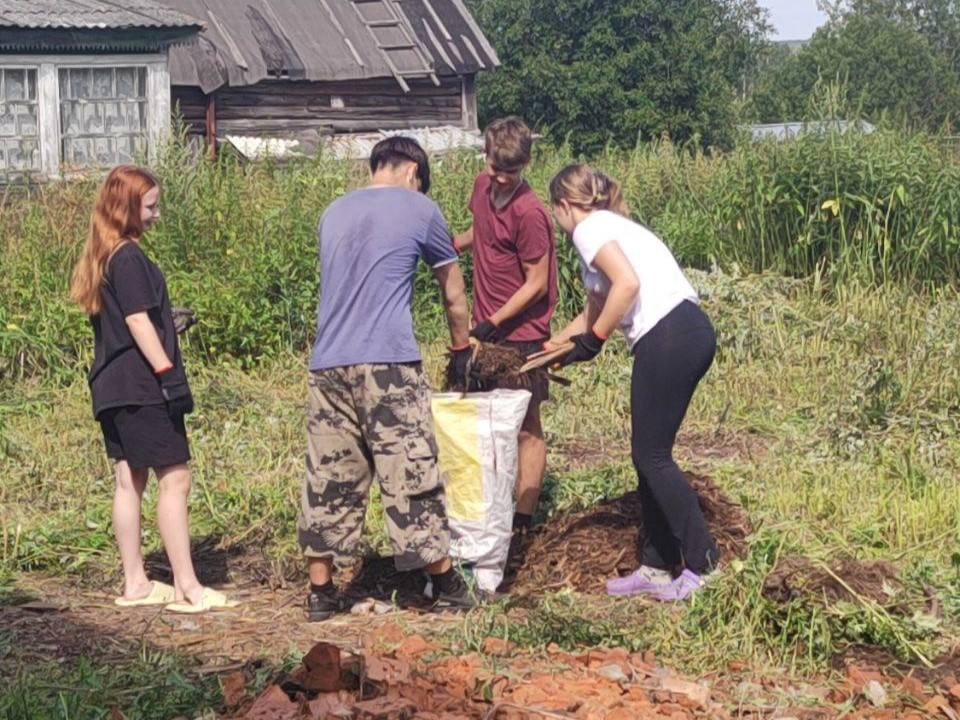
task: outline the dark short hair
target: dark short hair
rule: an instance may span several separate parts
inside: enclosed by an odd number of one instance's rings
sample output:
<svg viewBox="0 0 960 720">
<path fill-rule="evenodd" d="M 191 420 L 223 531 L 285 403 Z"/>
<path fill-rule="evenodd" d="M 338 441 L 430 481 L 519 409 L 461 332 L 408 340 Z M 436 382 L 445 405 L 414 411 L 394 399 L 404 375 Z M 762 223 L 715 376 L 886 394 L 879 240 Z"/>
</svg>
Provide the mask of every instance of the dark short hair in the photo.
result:
<svg viewBox="0 0 960 720">
<path fill-rule="evenodd" d="M 372 151 L 369 162 L 371 172 L 376 172 L 383 167 L 395 167 L 404 162 L 414 162 L 417 167 L 417 176 L 420 182 L 420 191 L 425 194 L 429 193 L 430 185 L 430 170 L 428 157 L 419 143 L 414 139 L 402 136 L 392 136 L 382 140 L 375 145 Z"/>
</svg>

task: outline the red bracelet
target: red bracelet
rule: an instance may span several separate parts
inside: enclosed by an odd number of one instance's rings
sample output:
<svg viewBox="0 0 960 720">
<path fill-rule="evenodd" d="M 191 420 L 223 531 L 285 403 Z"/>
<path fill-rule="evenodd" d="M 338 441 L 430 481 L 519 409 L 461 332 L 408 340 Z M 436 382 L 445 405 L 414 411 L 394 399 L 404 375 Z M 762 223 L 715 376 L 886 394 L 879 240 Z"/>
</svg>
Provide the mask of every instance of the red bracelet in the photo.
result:
<svg viewBox="0 0 960 720">
<path fill-rule="evenodd" d="M 470 343 L 466 343 L 466 344 L 457 347 L 449 346 L 448 349 L 452 352 L 456 352 L 461 351 L 470 347 Z"/>
<path fill-rule="evenodd" d="M 595 327 L 592 330 L 593 334 L 600 339 L 605 342 L 609 339 L 609 334 L 605 336 L 605 335 L 601 334 L 597 331 Z"/>
<path fill-rule="evenodd" d="M 172 369 L 173 369 L 174 365 L 171 363 L 164 367 L 159 369 L 154 370 L 154 375 L 159 375 Z"/>
</svg>

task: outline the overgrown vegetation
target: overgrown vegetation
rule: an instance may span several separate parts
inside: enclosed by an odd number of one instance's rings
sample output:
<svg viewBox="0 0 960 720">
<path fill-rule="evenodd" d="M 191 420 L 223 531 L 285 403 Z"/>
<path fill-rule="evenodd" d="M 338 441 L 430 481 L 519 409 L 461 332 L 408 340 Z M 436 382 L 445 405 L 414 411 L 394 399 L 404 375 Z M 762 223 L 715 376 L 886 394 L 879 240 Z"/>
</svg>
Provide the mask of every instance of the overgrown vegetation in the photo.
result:
<svg viewBox="0 0 960 720">
<path fill-rule="evenodd" d="M 686 266 L 775 272 L 796 277 L 818 276 L 826 289 L 836 290 L 854 282 L 867 286 L 893 281 L 921 290 L 955 283 L 960 274 L 960 162 L 933 136 L 885 131 L 874 134 L 811 134 L 787 143 L 741 144 L 728 153 L 709 153 L 664 141 L 625 151 L 607 150 L 594 163 L 622 181 L 632 213 L 661 234 Z M 318 160 L 287 164 L 243 165 L 228 157 L 216 165 L 191 163 L 182 144 L 171 148 L 157 169 L 164 186 L 161 221 L 144 242 L 167 274 L 174 302 L 192 307 L 201 321 L 190 339 L 193 362 L 234 362 L 246 368 L 289 351 L 303 352 L 312 337 L 317 286 L 315 226 L 322 209 L 338 194 L 362 181 L 365 170 L 362 166 Z M 69 274 L 83 241 L 96 180 L 77 183 L 35 186 L 3 196 L 0 220 L 0 378 L 40 376 L 71 378 L 87 359 L 89 332 L 85 318 L 67 302 Z M 480 162 L 472 156 L 446 156 L 437 166 L 434 194 L 455 232 L 469 224 L 466 202 Z M 579 308 L 577 264 L 570 244 L 558 237 L 561 260 L 561 315 L 572 316 Z M 440 335 L 441 313 L 429 273 L 422 273 L 416 310 L 427 339 Z M 544 147 L 527 175 L 532 185 L 543 195 L 551 175 L 572 158 L 568 149 Z"/>
<path fill-rule="evenodd" d="M 621 0 L 615 3 L 577 0 L 472 0 L 468 2 L 484 32 L 495 42 L 502 66 L 479 77 L 477 90 L 482 122 L 508 114 L 519 114 L 558 144 L 567 137 L 577 151 L 596 153 L 607 143 L 630 148 L 640 139 L 647 141 L 666 135 L 678 140 L 728 147 L 732 144 L 738 98 L 746 77 L 752 73 L 766 47 L 766 13 L 755 0 L 689 0 L 683 3 L 664 3 L 657 0 Z"/>
<path fill-rule="evenodd" d="M 901 127 L 925 128 L 936 131 L 957 127 L 957 109 L 960 98 L 960 13 L 955 0 L 840 0 L 822 3 L 830 20 L 815 32 L 809 42 L 794 53 L 785 46 L 770 46 L 761 68 L 751 86 L 744 112 L 745 118 L 767 122 L 795 121 L 817 119 L 817 108 L 810 101 L 817 84 L 824 80 L 843 83 L 847 100 L 835 117 L 850 119 L 862 118 Z"/>
<path fill-rule="evenodd" d="M 686 265 L 720 334 L 720 352 L 689 413 L 681 463 L 712 475 L 747 511 L 758 529 L 746 558 L 730 566 L 696 602 L 680 608 L 586 600 L 563 594 L 487 611 L 448 635 L 453 647 L 477 647 L 481 630 L 534 646 L 620 645 L 656 651 L 668 663 L 715 671 L 733 660 L 805 670 L 824 667 L 832 655 L 853 643 L 872 643 L 913 662 L 934 657 L 955 641 L 960 614 L 960 498 L 954 482 L 960 469 L 960 316 L 956 227 L 960 221 L 959 166 L 931 136 L 883 133 L 811 136 L 782 144 L 746 145 L 716 156 L 664 143 L 598 155 L 596 164 L 623 179 L 632 211 L 662 233 Z M 167 273 L 175 301 L 194 307 L 201 322 L 184 340 L 199 411 L 190 419 L 195 487 L 192 503 L 192 536 L 236 548 L 261 547 L 280 564 L 300 572 L 294 531 L 303 466 L 304 362 L 314 320 L 316 273 L 315 223 L 326 202 L 363 179 L 363 168 L 317 160 L 290 165 L 189 164 L 175 148 L 158 167 L 164 183 L 163 218 L 147 242 Z M 0 461 L 0 586 L 27 572 L 63 575 L 82 584 L 111 587 L 119 576 L 110 523 L 111 474 L 91 412 L 82 370 L 89 357 L 89 328 L 65 298 L 68 274 L 82 239 L 95 181 L 34 187 L 5 196 L 0 217 Z M 574 386 L 556 390 L 545 411 L 551 458 L 543 517 L 633 489 L 627 439 L 629 358 L 618 340 L 594 364 L 569 371 Z M 801 554 L 820 563 L 840 555 L 895 563 L 905 587 L 903 613 L 857 599 L 838 605 L 773 601 L 762 592 L 765 579 L 785 554 Z M 0 695 L 0 709 L 19 717 L 103 717 L 127 676 L 80 664 L 42 681 L 32 672 Z M 156 672 L 146 692 L 123 705 L 148 718 L 161 701 L 166 715 L 217 704 L 212 684 L 180 681 L 184 666 L 151 656 L 130 663 L 129 674 Z M 455 230 L 469 222 L 465 204 L 479 161 L 459 155 L 438 162 L 435 194 Z M 435 288 L 423 275 L 416 310 L 430 375 L 439 381 L 446 340 Z M 568 244 L 561 240 L 562 316 L 578 310 L 577 268 Z M 541 193 L 552 173 L 571 158 L 567 150 L 542 149 L 528 177 Z M 570 438 L 608 448 L 586 466 L 567 463 L 564 445 Z M 712 452 L 712 438 L 737 437 L 754 450 L 730 454 Z M 373 508 L 367 533 L 374 548 L 385 549 L 382 522 Z M 160 546 L 148 497 L 144 539 L 152 551 Z M 8 639 L 0 635 L 0 661 L 13 657 Z M 938 598 L 939 616 L 924 603 L 932 591 Z"/>
</svg>

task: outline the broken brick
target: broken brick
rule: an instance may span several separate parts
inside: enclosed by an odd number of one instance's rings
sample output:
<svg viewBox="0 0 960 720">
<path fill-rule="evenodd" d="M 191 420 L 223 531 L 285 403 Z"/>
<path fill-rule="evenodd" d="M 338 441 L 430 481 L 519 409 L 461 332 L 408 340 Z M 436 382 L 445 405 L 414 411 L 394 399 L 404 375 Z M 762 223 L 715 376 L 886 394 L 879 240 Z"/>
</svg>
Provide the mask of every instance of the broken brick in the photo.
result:
<svg viewBox="0 0 960 720">
<path fill-rule="evenodd" d="M 354 707 L 357 720 L 409 720 L 417 714 L 417 709 L 414 703 L 404 699 L 376 698 L 376 699 L 358 702 Z"/>
<path fill-rule="evenodd" d="M 929 701 L 930 697 L 926 694 L 924 684 L 916 677 L 910 675 L 903 678 L 900 684 L 901 692 L 910 697 L 922 705 Z"/>
<path fill-rule="evenodd" d="M 246 688 L 245 678 L 242 672 L 233 672 L 219 677 L 219 682 L 226 707 L 229 709 L 235 709 L 248 699 Z"/>
<path fill-rule="evenodd" d="M 869 682 L 874 681 L 882 683 L 884 679 L 881 673 L 871 670 L 864 669 L 854 665 L 849 665 L 846 669 L 846 674 L 847 678 L 851 683 L 854 692 L 858 694 L 863 692 L 864 688 Z"/>
<path fill-rule="evenodd" d="M 517 647 L 516 643 L 495 637 L 489 637 L 484 640 L 483 651 L 486 655 L 505 656 L 511 654 Z"/>
<path fill-rule="evenodd" d="M 935 714 L 942 708 L 949 708 L 949 704 L 943 696 L 938 694 L 925 703 L 923 707 L 924 711 L 931 715 Z"/>
<path fill-rule="evenodd" d="M 299 713 L 298 705 L 290 700 L 282 689 L 277 685 L 271 685 L 258 696 L 251 707 L 243 717 L 243 720 L 293 720 Z"/>
<path fill-rule="evenodd" d="M 336 692 L 340 687 L 340 676 L 341 672 L 340 659 L 340 651 L 338 647 L 329 643 L 321 642 L 314 645 L 304 657 L 302 662 L 306 670 L 299 678 L 304 688 L 312 692 Z"/>
<path fill-rule="evenodd" d="M 353 698 L 342 692 L 327 692 L 320 695 L 306 704 L 311 720 L 326 720 L 331 717 L 352 717 Z"/>
<path fill-rule="evenodd" d="M 364 655 L 366 677 L 373 682 L 384 682 L 391 685 L 405 683 L 409 681 L 411 673 L 411 665 L 404 660 L 380 657 L 373 655 Z"/>
<path fill-rule="evenodd" d="M 701 684 L 672 677 L 665 677 L 660 680 L 660 689 L 685 699 L 681 704 L 689 706 L 695 709 L 700 709 L 704 708 L 709 704 L 710 696 L 710 690 Z"/>
</svg>

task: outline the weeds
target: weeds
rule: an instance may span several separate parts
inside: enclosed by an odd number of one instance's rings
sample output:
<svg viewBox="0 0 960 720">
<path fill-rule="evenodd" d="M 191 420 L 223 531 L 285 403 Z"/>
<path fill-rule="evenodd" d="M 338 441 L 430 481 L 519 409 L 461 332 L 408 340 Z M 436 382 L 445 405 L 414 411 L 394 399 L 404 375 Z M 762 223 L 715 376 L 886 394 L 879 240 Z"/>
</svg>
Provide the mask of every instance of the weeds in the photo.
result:
<svg viewBox="0 0 960 720">
<path fill-rule="evenodd" d="M 632 214 L 659 232 L 686 266 L 818 277 L 827 289 L 841 294 L 850 283 L 871 286 L 893 283 L 923 290 L 954 285 L 960 276 L 960 166 L 935 137 L 883 130 L 868 136 L 859 132 L 810 134 L 786 142 L 744 143 L 728 153 L 708 153 L 662 141 L 626 151 L 610 149 L 593 162 L 622 181 Z M 247 165 L 228 155 L 213 163 L 193 163 L 184 141 L 171 145 L 154 167 L 163 185 L 162 220 L 149 234 L 144 245 L 165 271 L 174 301 L 195 309 L 200 323 L 190 335 L 194 358 L 247 368 L 289 352 L 302 352 L 312 339 L 318 281 L 315 227 L 324 208 L 338 195 L 365 182 L 363 165 L 319 159 Z M 64 379 L 89 360 L 89 330 L 85 319 L 66 299 L 69 275 L 83 243 L 97 181 L 33 186 L 0 197 L 0 380 L 40 375 Z M 434 195 L 455 233 L 470 225 L 467 200 L 481 163 L 466 153 L 436 160 Z M 575 316 L 581 305 L 578 264 L 571 244 L 558 236 L 560 315 Z M 424 267 L 418 277 L 415 310 L 425 341 L 442 336 L 442 313 L 432 277 Z M 571 159 L 568 149 L 543 147 L 526 177 L 543 198 L 551 175 Z"/>
<path fill-rule="evenodd" d="M 220 692 L 216 677 L 189 678 L 176 657 L 143 653 L 136 661 L 119 668 L 82 659 L 67 667 L 33 668 L 31 673 L 20 673 L 0 691 L 0 717 L 22 720 L 98 720 L 111 716 L 110 708 L 122 709 L 123 715 L 131 720 L 148 720 L 186 715 L 196 717 L 220 703 Z"/>
<path fill-rule="evenodd" d="M 955 640 L 960 614 L 960 498 L 954 482 L 960 468 L 960 311 L 956 229 L 960 220 L 959 170 L 930 137 L 884 133 L 810 136 L 786 144 L 741 146 L 722 156 L 659 144 L 598 157 L 596 164 L 623 180 L 632 211 L 662 233 L 686 265 L 717 328 L 720 353 L 691 406 L 684 428 L 700 441 L 679 447 L 680 463 L 710 475 L 748 510 L 757 531 L 747 553 L 689 607 L 655 607 L 639 602 L 587 601 L 566 593 L 525 604 L 513 601 L 473 616 L 449 637 L 454 646 L 478 649 L 490 633 L 534 647 L 608 645 L 650 649 L 685 667 L 718 671 L 731 659 L 783 663 L 798 669 L 820 667 L 850 643 L 870 642 L 906 658 L 931 657 Z M 314 321 L 317 281 L 314 227 L 322 209 L 338 193 L 363 181 L 363 168 L 319 160 L 286 165 L 241 165 L 232 159 L 189 167 L 175 146 L 157 168 L 164 184 L 163 219 L 146 242 L 168 275 L 174 300 L 194 308 L 201 323 L 185 336 L 184 349 L 199 410 L 189 419 L 193 456 L 192 534 L 231 547 L 259 547 L 284 568 L 300 568 L 294 528 L 303 466 L 304 363 Z M 23 197 L 4 196 L 0 218 L 0 583 L 26 571 L 43 571 L 103 585 L 115 581 L 118 561 L 110 523 L 111 474 L 91 412 L 82 367 L 89 360 L 90 330 L 65 298 L 67 278 L 82 239 L 95 182 L 25 188 Z M 566 370 L 574 385 L 555 389 L 544 417 L 551 453 L 540 519 L 632 489 L 635 477 L 628 455 L 630 358 L 617 340 L 592 365 Z M 102 718 L 107 698 L 140 686 L 147 689 L 124 705 L 131 717 L 167 717 L 210 705 L 214 687 L 188 683 L 176 662 L 153 657 L 117 673 L 92 666 L 22 677 L 0 696 L 0 716 Z M 786 552 L 824 559 L 839 555 L 895 562 L 910 593 L 935 597 L 942 617 L 894 613 L 856 600 L 828 607 L 806 602 L 776 603 L 763 595 L 763 579 Z M 480 164 L 470 156 L 453 156 L 438 162 L 435 194 L 455 232 L 467 226 L 466 198 Z M 429 375 L 439 382 L 446 345 L 442 313 L 432 278 L 419 275 L 415 312 Z M 578 271 L 569 243 L 560 240 L 561 318 L 579 311 Z M 543 149 L 527 177 L 542 194 L 552 173 L 570 158 L 564 150 Z M 726 435 L 764 438 L 762 452 L 717 455 L 708 438 Z M 375 502 L 368 513 L 367 539 L 374 549 L 387 548 L 382 516 Z M 150 489 L 144 506 L 146 550 L 159 549 Z M 567 443 L 602 449 L 571 463 Z M 14 651 L 0 635 L 0 658 Z"/>
</svg>

